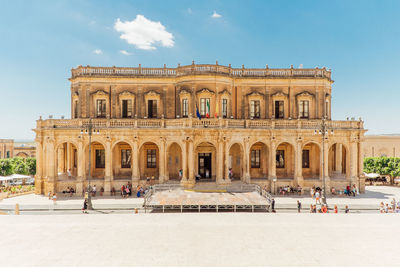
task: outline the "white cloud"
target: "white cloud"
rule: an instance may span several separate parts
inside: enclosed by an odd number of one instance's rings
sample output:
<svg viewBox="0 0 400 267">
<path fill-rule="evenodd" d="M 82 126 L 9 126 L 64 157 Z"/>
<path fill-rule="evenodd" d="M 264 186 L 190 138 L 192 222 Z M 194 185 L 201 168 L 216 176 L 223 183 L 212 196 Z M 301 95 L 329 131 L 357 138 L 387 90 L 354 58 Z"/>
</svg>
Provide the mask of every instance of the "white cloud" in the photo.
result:
<svg viewBox="0 0 400 267">
<path fill-rule="evenodd" d="M 103 53 L 101 49 L 97 49 L 92 52 L 96 54 L 99 55 Z"/>
<path fill-rule="evenodd" d="M 192 14 L 192 9 L 190 8 L 188 8 L 187 11 L 188 14 Z"/>
<path fill-rule="evenodd" d="M 165 27 L 159 22 L 152 21 L 146 18 L 142 15 L 137 15 L 135 19 L 131 21 L 127 21 L 123 22 L 118 18 L 114 25 L 114 28 L 116 31 L 121 33 L 120 38 L 127 41 L 130 44 L 134 45 L 137 49 L 150 50 L 156 50 L 155 44 L 157 43 L 164 47 L 173 47 L 174 45 L 173 35 L 170 32 L 166 31 Z"/>
<path fill-rule="evenodd" d="M 211 17 L 214 18 L 220 18 L 223 16 L 219 14 L 215 11 L 214 11 Z"/>
<path fill-rule="evenodd" d="M 131 55 L 131 53 L 130 53 L 125 50 L 120 50 L 120 53 L 124 55 Z"/>
</svg>

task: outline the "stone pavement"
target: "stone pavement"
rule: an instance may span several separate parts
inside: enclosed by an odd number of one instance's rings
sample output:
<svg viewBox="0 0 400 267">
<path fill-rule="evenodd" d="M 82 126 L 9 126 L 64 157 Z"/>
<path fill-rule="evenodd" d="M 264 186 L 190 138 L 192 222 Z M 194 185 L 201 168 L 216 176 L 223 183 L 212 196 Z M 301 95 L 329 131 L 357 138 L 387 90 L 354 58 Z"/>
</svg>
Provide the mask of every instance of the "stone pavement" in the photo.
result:
<svg viewBox="0 0 400 267">
<path fill-rule="evenodd" d="M 11 267 L 18 266 L 171 266 L 236 266 L 383 266 L 387 267 L 399 266 L 400 258 L 398 237 L 400 236 L 400 216 L 396 214 L 303 214 L 241 213 L 176 213 L 172 214 L 132 214 L 82 215 L 0 216 L 0 229 L 9 229 L 2 232 L 0 256 L 3 266 Z"/>
<path fill-rule="evenodd" d="M 54 205 L 53 200 L 49 200 L 48 197 L 40 195 L 30 194 L 17 197 L 10 198 L 4 199 L 0 201 L 0 209 L 14 209 L 16 203 L 20 204 L 20 209 L 81 209 L 83 205 L 83 197 L 77 197 L 61 196 L 57 198 L 56 205 Z M 92 198 L 93 207 L 96 209 L 130 209 L 142 207 L 143 203 L 143 198 L 129 197 L 131 198 L 123 198 L 119 196 L 114 197 L 106 196 L 98 197 Z"/>
<path fill-rule="evenodd" d="M 366 193 L 359 195 L 355 197 L 341 196 L 327 196 L 327 202 L 330 208 L 333 208 L 334 205 L 338 205 L 339 208 L 343 209 L 345 205 L 348 205 L 350 209 L 374 209 L 378 210 L 381 202 L 390 203 L 394 197 L 396 201 L 400 201 L 400 187 L 382 186 L 366 186 Z M 297 208 L 297 200 L 301 201 L 303 209 L 309 209 L 310 204 L 315 204 L 315 199 L 312 199 L 309 195 L 297 196 L 299 195 L 280 196 L 273 196 L 276 202 L 276 208 L 278 209 Z"/>
<path fill-rule="evenodd" d="M 152 196 L 149 204 L 152 205 L 234 205 L 232 204 L 241 205 L 268 205 L 266 199 L 261 196 L 256 192 L 236 193 L 218 192 L 220 193 L 195 192 L 188 190 L 178 190 L 165 191 L 161 191 L 157 192 Z"/>
<path fill-rule="evenodd" d="M 374 210 L 378 210 L 380 202 L 389 203 L 393 197 L 398 201 L 400 200 L 400 187 L 380 186 L 366 186 L 366 193 L 355 197 L 350 197 L 340 196 L 334 197 L 328 196 L 328 203 L 331 208 L 336 204 L 339 208 L 343 210 L 344 206 L 348 205 L 351 210 L 357 209 Z M 6 199 L 0 201 L 0 209 L 14 209 L 16 203 L 20 204 L 21 209 L 27 208 L 54 209 L 53 201 L 44 196 L 31 194 L 22 196 Z M 118 196 L 116 197 L 99 197 L 93 198 L 93 204 L 95 209 L 132 209 L 141 207 L 143 204 L 143 198 L 139 198 L 133 197 L 124 199 Z M 296 201 L 299 199 L 302 203 L 303 209 L 308 210 L 311 203 L 315 204 L 315 200 L 308 196 L 274 196 L 276 203 L 276 210 L 296 209 L 297 206 Z M 57 199 L 56 209 L 81 209 L 83 202 L 83 197 L 66 197 Z M 193 193 L 188 195 L 204 196 L 205 193 Z"/>
</svg>

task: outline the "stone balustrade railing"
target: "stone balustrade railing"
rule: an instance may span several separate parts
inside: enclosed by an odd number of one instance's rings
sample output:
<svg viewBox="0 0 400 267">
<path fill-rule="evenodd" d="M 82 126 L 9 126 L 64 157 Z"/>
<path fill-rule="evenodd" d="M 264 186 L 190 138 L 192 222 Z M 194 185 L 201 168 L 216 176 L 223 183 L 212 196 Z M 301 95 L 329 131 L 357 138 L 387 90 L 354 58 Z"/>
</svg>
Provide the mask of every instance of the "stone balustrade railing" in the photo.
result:
<svg viewBox="0 0 400 267">
<path fill-rule="evenodd" d="M 324 78 L 331 79 L 331 71 L 325 68 L 305 69 L 296 69 L 292 67 L 287 69 L 271 69 L 267 67 L 263 69 L 233 68 L 231 66 L 227 66 L 207 64 L 191 64 L 193 65 L 179 66 L 176 68 L 142 68 L 140 64 L 137 68 L 117 67 L 102 67 L 82 66 L 72 69 L 72 78 L 83 77 L 121 76 L 130 77 L 142 76 L 155 77 L 177 77 L 187 75 L 214 74 L 218 74 L 236 77 L 255 77 L 278 78 Z"/>
<path fill-rule="evenodd" d="M 200 120 L 196 118 L 181 118 L 179 119 L 91 119 L 93 127 L 100 128 L 215 128 L 272 129 L 307 129 L 314 130 L 322 128 L 322 120 L 298 120 L 294 119 L 290 120 L 260 119 L 217 119 L 213 118 Z M 65 128 L 80 129 L 85 128 L 89 123 L 89 119 L 49 119 L 45 120 L 37 120 L 37 129 L 45 129 L 54 128 L 67 129 Z M 339 129 L 346 130 L 363 129 L 363 121 L 350 120 L 342 121 L 325 120 L 326 129 Z"/>
</svg>

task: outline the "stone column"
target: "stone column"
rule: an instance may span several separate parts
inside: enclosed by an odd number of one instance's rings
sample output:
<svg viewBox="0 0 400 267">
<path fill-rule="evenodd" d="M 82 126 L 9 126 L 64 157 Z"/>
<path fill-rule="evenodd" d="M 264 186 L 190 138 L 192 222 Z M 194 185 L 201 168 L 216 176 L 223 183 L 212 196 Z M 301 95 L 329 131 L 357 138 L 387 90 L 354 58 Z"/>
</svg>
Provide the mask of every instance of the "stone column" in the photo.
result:
<svg viewBox="0 0 400 267">
<path fill-rule="evenodd" d="M 357 170 L 358 166 L 357 157 L 358 153 L 357 148 L 357 143 L 353 141 L 350 144 L 350 180 L 351 186 L 354 184 L 358 185 L 357 184 Z"/>
<path fill-rule="evenodd" d="M 138 142 L 136 139 L 133 143 L 132 158 L 132 185 L 133 185 L 137 186 L 139 182 L 140 178 L 139 171 L 139 155 L 138 146 Z"/>
<path fill-rule="evenodd" d="M 48 168 L 47 175 L 48 173 L 47 180 L 47 191 L 49 191 L 52 193 L 56 193 L 56 189 L 57 169 L 55 165 L 55 160 L 57 156 L 54 145 L 54 140 L 50 140 L 47 145 L 48 148 L 47 151 Z"/>
<path fill-rule="evenodd" d="M 82 194 L 83 190 L 83 181 L 86 177 L 85 169 L 86 163 L 85 155 L 84 150 L 84 146 L 82 141 L 79 141 L 77 149 L 77 171 L 76 194 L 78 195 Z"/>
<path fill-rule="evenodd" d="M 302 167 L 302 144 L 299 140 L 296 145 L 295 162 L 295 178 L 296 184 L 301 186 L 303 187 L 304 182 L 303 184 Z"/>
<path fill-rule="evenodd" d="M 193 185 L 195 184 L 194 167 L 194 155 L 193 140 L 190 140 L 189 143 L 188 160 L 188 166 L 189 164 L 188 173 L 188 177 L 189 183 Z"/>
<path fill-rule="evenodd" d="M 63 143 L 57 151 L 56 149 L 56 154 L 57 156 L 56 161 L 57 167 L 56 165 L 57 174 L 61 172 L 62 173 L 66 172 L 65 171 L 65 153 L 64 146 Z"/>
<path fill-rule="evenodd" d="M 161 138 L 161 144 L 159 152 L 159 183 L 163 183 L 165 179 L 165 143 L 165 139 L 163 138 Z"/>
<path fill-rule="evenodd" d="M 107 140 L 105 146 L 106 144 L 105 151 L 105 168 L 104 187 L 104 191 L 106 192 L 110 192 L 111 188 L 112 172 L 112 160 L 111 141 L 109 140 Z"/>
<path fill-rule="evenodd" d="M 328 170 L 329 162 L 329 144 L 325 139 L 324 146 L 324 172 L 326 187 L 327 193 L 330 192 L 330 185 L 329 168 Z"/>
<path fill-rule="evenodd" d="M 343 173 L 342 172 L 342 148 L 343 150 L 342 144 L 336 144 L 336 169 L 335 171 L 339 174 Z"/>
<path fill-rule="evenodd" d="M 37 140 L 35 140 L 36 144 L 36 166 L 35 185 L 35 193 L 38 194 L 44 194 L 43 190 L 42 192 L 43 176 L 43 163 L 44 163 L 42 159 L 43 155 L 43 148 L 42 143 Z"/>
<path fill-rule="evenodd" d="M 71 170 L 72 173 L 71 162 L 71 145 L 72 147 L 71 143 L 67 143 L 67 164 L 66 168 L 67 172 L 69 170 Z"/>
<path fill-rule="evenodd" d="M 250 154 L 249 147 L 249 140 L 246 138 L 245 137 L 244 144 L 244 153 L 243 157 L 244 169 L 244 177 L 243 182 L 248 183 L 250 183 L 250 178 L 251 180 L 250 174 L 249 157 L 249 152 Z"/>
<path fill-rule="evenodd" d="M 182 153 L 182 179 L 181 183 L 186 182 L 188 178 L 187 169 L 187 150 L 186 146 L 187 146 L 185 139 L 183 142 Z"/>
<path fill-rule="evenodd" d="M 225 182 L 230 183 L 231 181 L 229 177 L 229 149 L 228 142 L 226 139 L 225 144 Z"/>
<path fill-rule="evenodd" d="M 277 145 L 275 141 L 276 140 L 271 140 L 269 152 L 269 169 L 268 167 L 269 173 L 270 191 L 273 193 L 277 192 L 276 191 L 276 182 L 275 182 L 277 178 L 276 175 L 276 149 Z"/>
<path fill-rule="evenodd" d="M 217 170 L 216 183 L 219 184 L 223 183 L 223 163 L 223 142 L 222 140 L 218 140 L 218 151 L 217 156 L 218 154 L 217 163 Z"/>
</svg>

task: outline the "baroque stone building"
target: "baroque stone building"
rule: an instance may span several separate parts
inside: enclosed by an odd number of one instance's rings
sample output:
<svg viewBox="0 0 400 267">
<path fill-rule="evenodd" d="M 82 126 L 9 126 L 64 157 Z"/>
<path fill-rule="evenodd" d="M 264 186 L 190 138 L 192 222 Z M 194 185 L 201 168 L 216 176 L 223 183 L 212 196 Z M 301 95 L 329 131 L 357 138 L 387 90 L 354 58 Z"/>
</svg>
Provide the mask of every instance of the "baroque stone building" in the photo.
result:
<svg viewBox="0 0 400 267">
<path fill-rule="evenodd" d="M 363 184 L 360 178 L 362 171 L 362 142 L 364 134 L 363 121 L 331 121 L 332 78 L 331 71 L 324 68 L 306 69 L 272 69 L 268 68 L 252 69 L 218 65 L 199 65 L 193 64 L 174 68 L 133 68 L 80 66 L 72 70 L 71 85 L 71 119 L 39 119 L 36 126 L 37 162 L 36 193 L 59 192 L 68 187 L 74 187 L 80 193 L 87 185 L 89 172 L 89 157 L 91 163 L 91 183 L 107 192 L 129 182 L 135 185 L 146 182 L 146 177 L 154 177 L 156 183 L 180 183 L 186 187 L 192 187 L 197 183 L 215 183 L 218 187 L 234 183 L 257 183 L 274 191 L 277 187 L 287 185 L 307 187 L 322 186 L 323 176 L 328 188 L 357 184 L 363 191 Z M 94 125 L 91 145 L 87 131 L 88 124 Z"/>
</svg>

